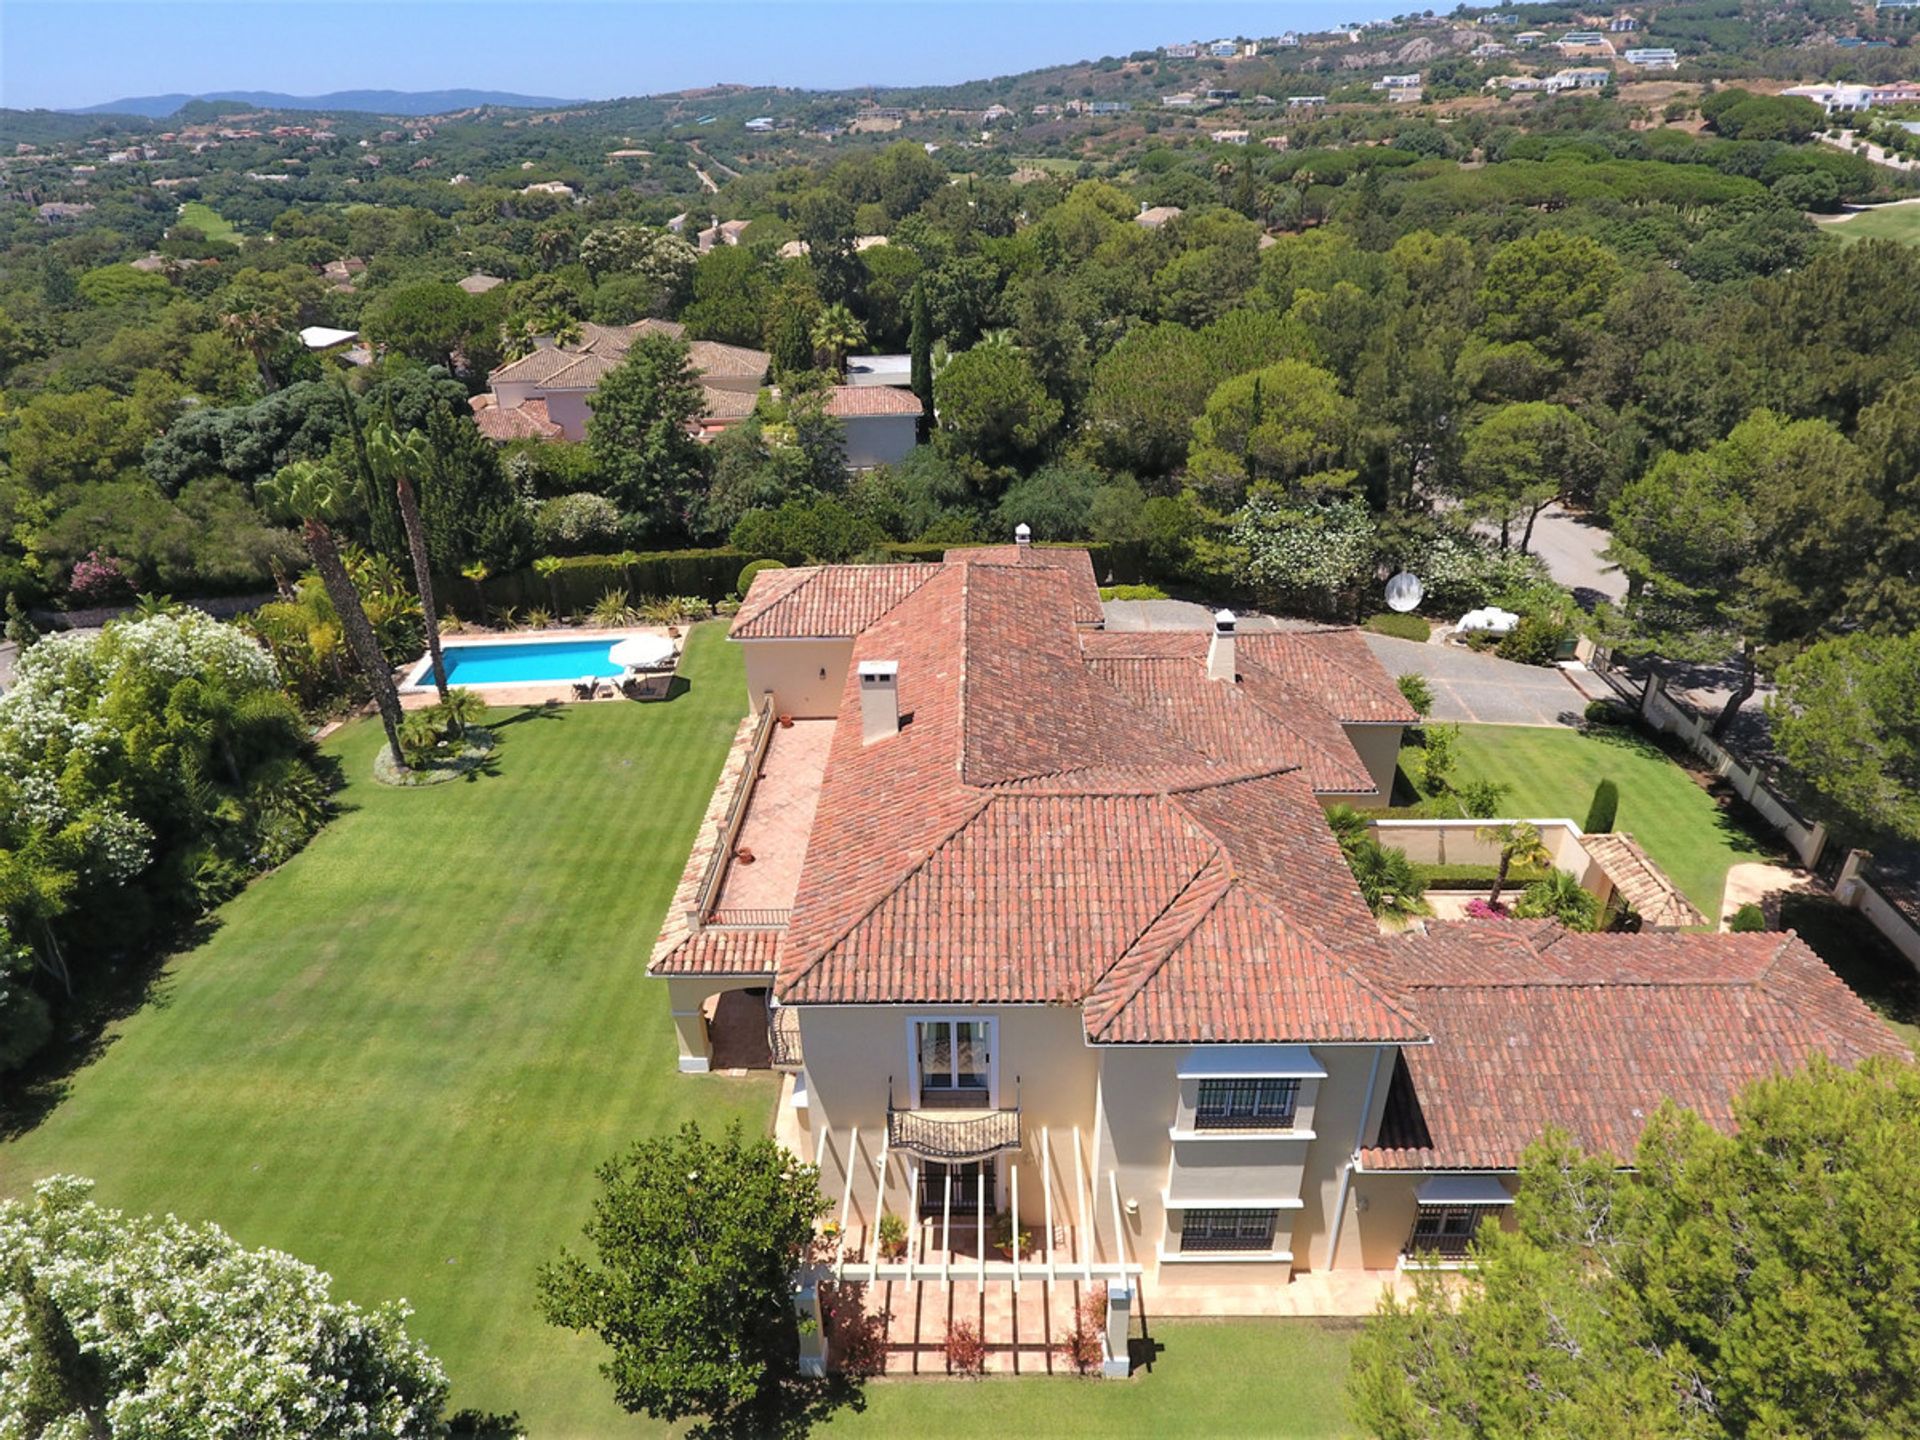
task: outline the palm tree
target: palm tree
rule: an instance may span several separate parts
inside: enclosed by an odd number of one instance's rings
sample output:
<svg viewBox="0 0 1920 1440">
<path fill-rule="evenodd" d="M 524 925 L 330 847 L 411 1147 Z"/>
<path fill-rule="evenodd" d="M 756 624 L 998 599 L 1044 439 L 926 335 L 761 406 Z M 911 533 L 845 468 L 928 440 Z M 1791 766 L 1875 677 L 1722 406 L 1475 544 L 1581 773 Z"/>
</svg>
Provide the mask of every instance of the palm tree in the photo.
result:
<svg viewBox="0 0 1920 1440">
<path fill-rule="evenodd" d="M 307 548 L 360 667 L 369 684 L 382 719 L 394 764 L 403 771 L 407 768 L 400 741 L 401 709 L 391 670 L 361 602 L 360 594 L 344 563 L 337 537 L 329 524 L 344 511 L 351 487 L 336 469 L 324 462 L 300 461 L 288 465 L 257 487 L 257 494 L 273 513 L 300 520 Z"/>
<path fill-rule="evenodd" d="M 483 584 L 491 575 L 490 568 L 483 562 L 477 560 L 463 566 L 461 570 L 462 577 L 468 580 L 473 586 L 476 598 L 477 615 L 480 623 L 484 626 L 488 618 Z"/>
<path fill-rule="evenodd" d="M 867 336 L 862 324 L 842 302 L 825 307 L 811 327 L 810 337 L 818 364 L 837 375 L 843 374 L 848 355 L 866 343 Z"/>
<path fill-rule="evenodd" d="M 1496 878 L 1487 902 L 1491 906 L 1498 906 L 1512 868 L 1517 864 L 1524 868 L 1543 868 L 1553 865 L 1553 856 L 1544 843 L 1537 827 L 1528 821 L 1513 821 L 1494 826 L 1480 827 L 1476 832 L 1479 838 L 1498 847 Z"/>
<path fill-rule="evenodd" d="M 1426 912 L 1423 882 L 1403 850 L 1383 846 L 1371 839 L 1364 839 L 1348 853 L 1349 865 L 1363 898 L 1376 917 L 1405 921 Z"/>
<path fill-rule="evenodd" d="M 1529 887 L 1513 911 L 1521 918 L 1543 917 L 1556 919 L 1569 930 L 1590 931 L 1600 928 L 1603 912 L 1598 898 L 1583 887 L 1571 872 L 1555 869 L 1548 878 Z"/>
<path fill-rule="evenodd" d="M 265 391 L 272 392 L 279 387 L 269 362 L 272 351 L 284 332 L 286 324 L 285 314 L 265 303 L 254 302 L 219 317 L 221 329 L 255 360 Z"/>
<path fill-rule="evenodd" d="M 427 544 L 416 494 L 409 472 L 425 473 L 431 464 L 429 446 L 425 433 L 415 430 L 403 438 L 388 423 L 374 426 L 367 435 L 368 460 L 376 479 L 394 485 L 410 555 L 416 588 L 421 602 L 425 637 L 439 702 L 446 703 L 448 692 Z"/>
<path fill-rule="evenodd" d="M 457 687 L 449 691 L 440 708 L 453 734 L 463 734 L 485 715 L 486 703 L 474 690 Z"/>
</svg>

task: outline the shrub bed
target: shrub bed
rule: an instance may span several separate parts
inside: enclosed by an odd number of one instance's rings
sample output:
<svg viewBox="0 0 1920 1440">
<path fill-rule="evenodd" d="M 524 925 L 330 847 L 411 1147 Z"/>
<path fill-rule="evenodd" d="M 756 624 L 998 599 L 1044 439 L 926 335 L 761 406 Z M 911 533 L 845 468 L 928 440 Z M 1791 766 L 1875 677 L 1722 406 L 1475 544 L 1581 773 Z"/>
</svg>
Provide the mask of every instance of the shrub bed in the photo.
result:
<svg viewBox="0 0 1920 1440">
<path fill-rule="evenodd" d="M 1414 870 L 1426 889 L 1446 891 L 1475 890 L 1491 890 L 1498 868 L 1491 864 L 1443 864 L 1414 862 Z M 1516 894 L 1527 886 L 1547 880 L 1553 872 L 1549 869 L 1514 866 L 1509 872 L 1505 888 Z"/>
<path fill-rule="evenodd" d="M 1371 632 L 1397 638 L 1424 643 L 1429 639 L 1431 632 L 1431 623 L 1422 616 L 1390 612 L 1381 612 L 1369 616 L 1364 623 L 1364 628 Z"/>
</svg>

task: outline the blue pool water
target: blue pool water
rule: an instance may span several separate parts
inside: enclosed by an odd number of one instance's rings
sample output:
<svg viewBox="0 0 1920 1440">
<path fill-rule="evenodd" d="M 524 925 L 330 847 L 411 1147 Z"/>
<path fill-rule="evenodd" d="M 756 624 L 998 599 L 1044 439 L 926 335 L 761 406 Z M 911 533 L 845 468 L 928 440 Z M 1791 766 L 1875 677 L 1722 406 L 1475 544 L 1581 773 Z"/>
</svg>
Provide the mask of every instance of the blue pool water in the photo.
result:
<svg viewBox="0 0 1920 1440">
<path fill-rule="evenodd" d="M 589 675 L 602 678 L 618 678 L 624 671 L 608 659 L 612 640 L 601 638 L 592 640 L 508 641 L 445 646 L 442 651 L 449 684 L 460 685 L 559 682 L 575 680 Z M 432 685 L 430 665 L 422 662 L 410 677 L 411 685 Z"/>
</svg>

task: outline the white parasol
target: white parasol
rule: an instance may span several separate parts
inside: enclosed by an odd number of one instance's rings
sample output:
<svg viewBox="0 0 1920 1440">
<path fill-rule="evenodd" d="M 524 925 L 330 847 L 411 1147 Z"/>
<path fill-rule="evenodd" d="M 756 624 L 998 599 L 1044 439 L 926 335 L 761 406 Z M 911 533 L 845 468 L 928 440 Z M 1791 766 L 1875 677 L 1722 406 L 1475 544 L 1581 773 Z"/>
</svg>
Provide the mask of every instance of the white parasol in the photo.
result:
<svg viewBox="0 0 1920 1440">
<path fill-rule="evenodd" d="M 663 635 L 641 634 L 628 637 L 612 644 L 608 657 L 612 663 L 631 669 L 658 669 L 670 664 L 678 653 L 677 643 Z"/>
</svg>

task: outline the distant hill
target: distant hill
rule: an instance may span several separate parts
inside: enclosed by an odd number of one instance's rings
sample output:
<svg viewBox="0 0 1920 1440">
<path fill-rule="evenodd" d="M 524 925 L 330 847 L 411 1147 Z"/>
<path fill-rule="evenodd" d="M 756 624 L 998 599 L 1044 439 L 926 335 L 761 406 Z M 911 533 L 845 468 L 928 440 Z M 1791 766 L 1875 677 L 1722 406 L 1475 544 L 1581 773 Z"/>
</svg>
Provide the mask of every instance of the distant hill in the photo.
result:
<svg viewBox="0 0 1920 1440">
<path fill-rule="evenodd" d="M 483 106 L 518 108 L 549 108 L 576 104 L 580 101 L 485 90 L 457 89 L 440 91 L 410 92 L 378 90 L 350 90 L 310 96 L 258 91 L 219 91 L 199 95 L 175 94 L 126 98 L 72 110 L 65 113 L 137 115 L 155 119 L 171 116 L 193 101 L 237 102 L 261 109 L 319 111 L 344 111 L 411 116 L 431 115 Z"/>
</svg>

